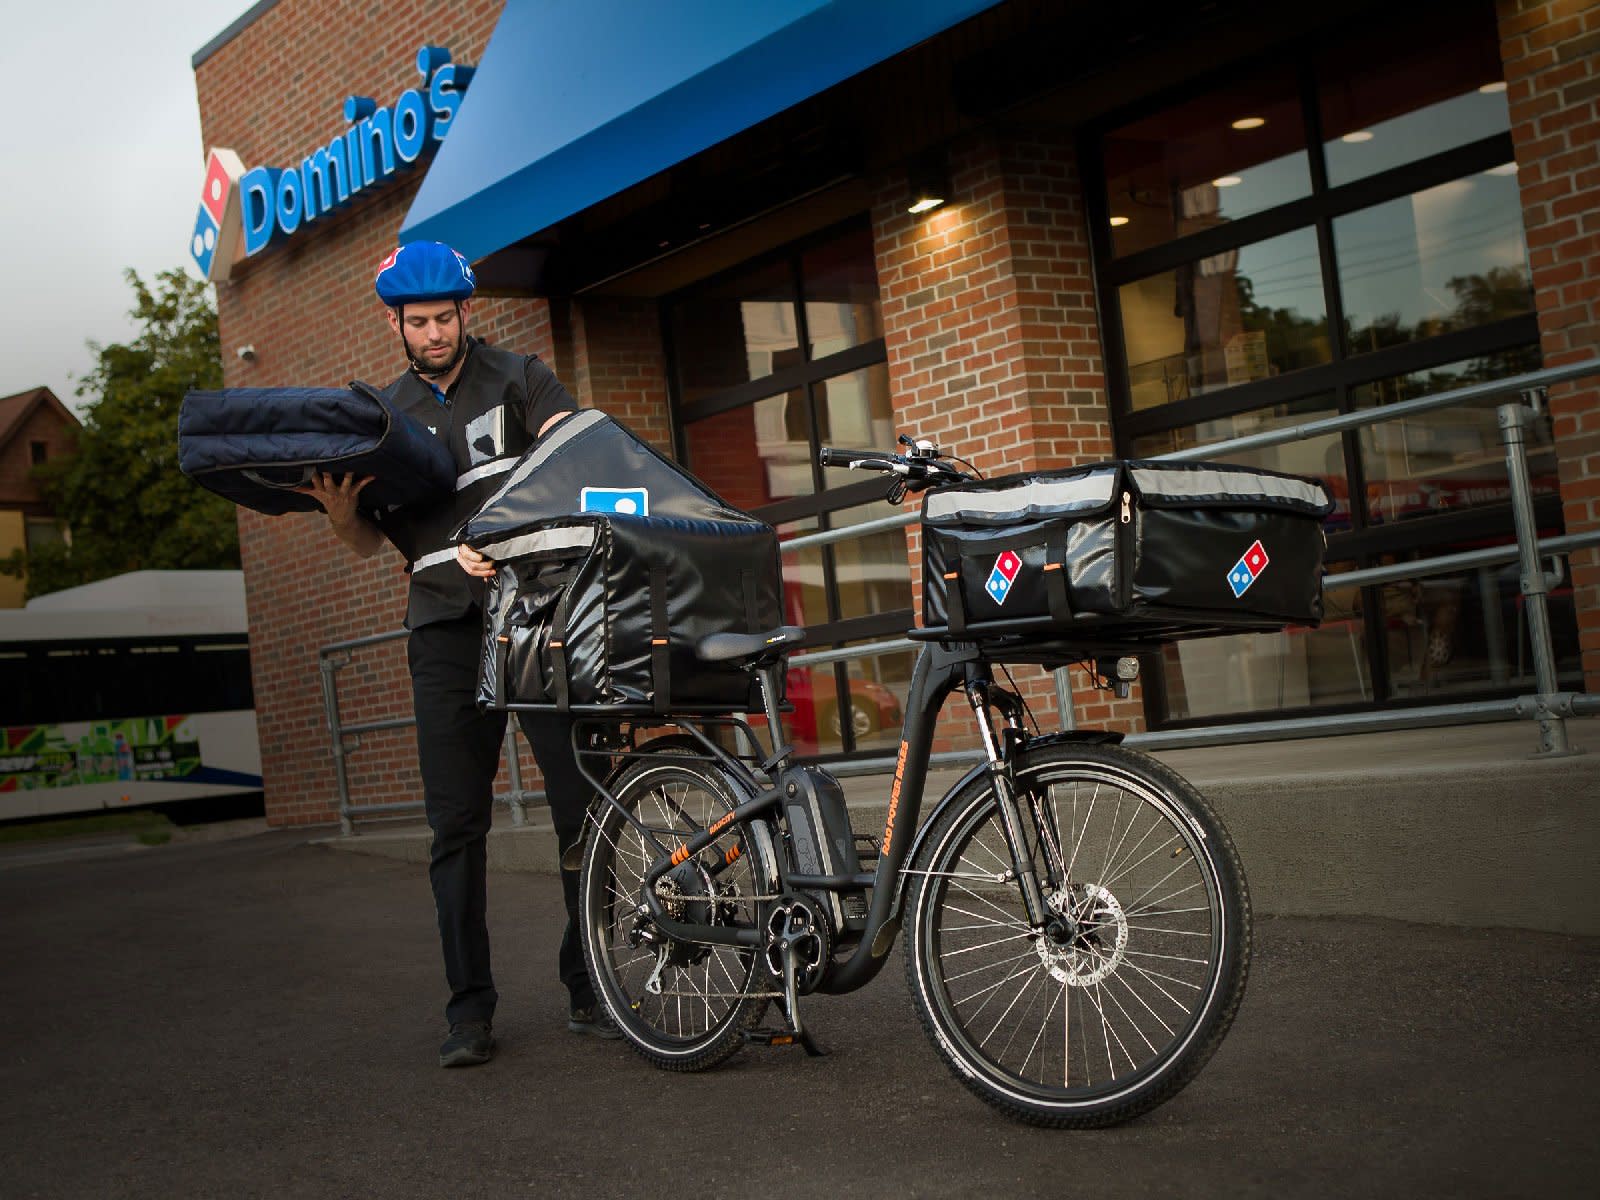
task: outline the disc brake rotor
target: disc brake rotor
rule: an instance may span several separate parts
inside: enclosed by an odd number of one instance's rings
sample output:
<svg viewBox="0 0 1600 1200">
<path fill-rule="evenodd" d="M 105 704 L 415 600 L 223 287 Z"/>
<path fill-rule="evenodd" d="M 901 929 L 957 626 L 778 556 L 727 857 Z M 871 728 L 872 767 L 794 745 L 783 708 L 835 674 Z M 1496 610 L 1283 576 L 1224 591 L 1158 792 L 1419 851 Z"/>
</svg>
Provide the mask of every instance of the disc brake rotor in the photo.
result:
<svg viewBox="0 0 1600 1200">
<path fill-rule="evenodd" d="M 1044 935 L 1035 939 L 1035 948 L 1045 969 L 1060 983 L 1074 987 L 1088 987 L 1099 983 L 1116 970 L 1124 960 L 1129 933 L 1128 919 L 1119 901 L 1110 891 L 1098 885 L 1091 884 L 1059 890 L 1048 897 L 1048 903 L 1053 910 L 1071 918 L 1075 928 L 1064 941 L 1056 942 Z"/>
</svg>

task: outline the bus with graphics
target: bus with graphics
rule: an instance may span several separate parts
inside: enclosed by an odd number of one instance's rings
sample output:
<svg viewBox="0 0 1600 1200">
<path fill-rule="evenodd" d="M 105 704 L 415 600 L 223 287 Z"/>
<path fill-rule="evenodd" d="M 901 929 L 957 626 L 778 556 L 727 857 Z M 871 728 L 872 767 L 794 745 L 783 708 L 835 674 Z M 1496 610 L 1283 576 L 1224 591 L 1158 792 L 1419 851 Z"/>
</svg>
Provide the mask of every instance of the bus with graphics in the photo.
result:
<svg viewBox="0 0 1600 1200">
<path fill-rule="evenodd" d="M 181 811 L 185 820 L 259 812 L 262 782 L 251 682 L 242 573 L 237 571 L 140 571 L 35 598 L 20 610 L 0 610 L 0 821 L 153 805 Z"/>
</svg>

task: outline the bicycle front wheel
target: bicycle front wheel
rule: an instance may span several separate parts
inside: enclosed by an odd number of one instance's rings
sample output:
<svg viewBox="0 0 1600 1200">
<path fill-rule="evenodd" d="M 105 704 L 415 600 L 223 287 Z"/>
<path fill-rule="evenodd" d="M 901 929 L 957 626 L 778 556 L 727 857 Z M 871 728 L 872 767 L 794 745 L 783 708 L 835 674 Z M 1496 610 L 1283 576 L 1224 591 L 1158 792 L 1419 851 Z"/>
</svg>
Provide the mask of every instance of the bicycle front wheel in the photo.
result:
<svg viewBox="0 0 1600 1200">
<path fill-rule="evenodd" d="M 1119 746 L 1063 742 L 1031 748 L 1020 755 L 1014 771 L 1025 838 L 1052 919 L 1043 932 L 1030 928 L 989 777 L 977 777 L 939 819 L 918 856 L 907 905 L 909 986 L 933 1045 L 958 1077 L 982 1098 L 1022 1121 L 1056 1127 L 1099 1127 L 1131 1119 L 1170 1098 L 1197 1074 L 1224 1037 L 1244 992 L 1250 954 L 1250 912 L 1242 868 L 1225 829 L 1192 786 L 1155 759 Z"/>
<path fill-rule="evenodd" d="M 720 1063 L 742 1047 L 744 1032 L 758 1024 L 769 1001 L 760 994 L 770 987 L 757 970 L 757 956 L 747 948 L 666 940 L 639 908 L 644 876 L 658 852 L 616 808 L 602 802 L 586 844 L 580 881 L 583 946 L 591 979 L 633 1048 L 660 1068 L 684 1071 L 702 1070 Z M 733 822 L 716 842 L 669 872 L 656 886 L 667 911 L 676 920 L 702 925 L 754 925 L 760 896 L 770 889 L 770 855 L 746 825 Z M 659 751 L 624 770 L 612 788 L 617 800 L 666 847 L 680 845 L 737 806 L 737 795 L 722 772 L 702 758 Z"/>
</svg>

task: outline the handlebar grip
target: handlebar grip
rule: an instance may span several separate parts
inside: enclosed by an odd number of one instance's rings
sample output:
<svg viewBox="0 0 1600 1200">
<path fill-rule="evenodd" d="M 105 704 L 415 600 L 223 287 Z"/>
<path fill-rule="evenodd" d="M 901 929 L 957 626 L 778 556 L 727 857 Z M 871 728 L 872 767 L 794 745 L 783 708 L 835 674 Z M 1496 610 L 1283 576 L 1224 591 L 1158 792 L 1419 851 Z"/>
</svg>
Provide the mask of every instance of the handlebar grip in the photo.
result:
<svg viewBox="0 0 1600 1200">
<path fill-rule="evenodd" d="M 858 451 L 827 447 L 820 447 L 817 461 L 823 466 L 848 467 L 856 463 L 872 464 L 879 469 L 887 469 L 899 456 L 879 451 Z"/>
</svg>

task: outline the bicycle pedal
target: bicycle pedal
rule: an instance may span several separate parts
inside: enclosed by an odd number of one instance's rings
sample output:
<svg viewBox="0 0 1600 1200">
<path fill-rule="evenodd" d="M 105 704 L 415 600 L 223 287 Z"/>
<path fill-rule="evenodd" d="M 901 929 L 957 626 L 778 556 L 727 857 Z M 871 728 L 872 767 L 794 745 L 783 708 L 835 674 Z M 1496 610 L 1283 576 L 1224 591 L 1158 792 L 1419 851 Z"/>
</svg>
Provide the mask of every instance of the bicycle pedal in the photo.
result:
<svg viewBox="0 0 1600 1200">
<path fill-rule="evenodd" d="M 800 1037 L 791 1030 L 758 1029 L 745 1031 L 744 1039 L 747 1044 L 756 1044 L 776 1047 L 796 1045 L 800 1044 Z"/>
</svg>

